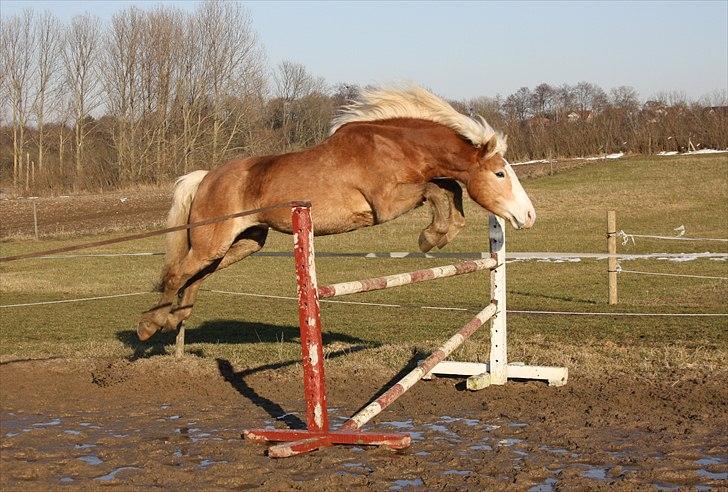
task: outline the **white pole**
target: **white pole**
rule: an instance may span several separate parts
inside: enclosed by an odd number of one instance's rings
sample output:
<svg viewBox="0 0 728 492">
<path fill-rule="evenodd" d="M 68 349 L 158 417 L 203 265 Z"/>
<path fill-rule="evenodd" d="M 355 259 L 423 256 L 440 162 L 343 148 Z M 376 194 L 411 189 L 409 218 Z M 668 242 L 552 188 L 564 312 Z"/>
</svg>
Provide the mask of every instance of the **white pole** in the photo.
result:
<svg viewBox="0 0 728 492">
<path fill-rule="evenodd" d="M 505 252 L 505 227 L 504 220 L 493 214 L 489 214 L 489 238 L 491 257 L 497 261 L 497 267 L 491 270 L 490 274 L 491 294 L 491 299 L 497 303 L 497 312 L 491 319 L 490 379 L 490 384 L 505 384 L 507 380 L 507 340 L 506 317 L 506 275 Z"/>
</svg>

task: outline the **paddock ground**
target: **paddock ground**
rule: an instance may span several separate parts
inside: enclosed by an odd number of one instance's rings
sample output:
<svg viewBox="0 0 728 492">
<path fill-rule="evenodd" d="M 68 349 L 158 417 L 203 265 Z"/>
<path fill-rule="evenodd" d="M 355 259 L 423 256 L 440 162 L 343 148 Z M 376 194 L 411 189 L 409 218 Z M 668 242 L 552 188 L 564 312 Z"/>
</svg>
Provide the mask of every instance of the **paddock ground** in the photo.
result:
<svg viewBox="0 0 728 492">
<path fill-rule="evenodd" d="M 295 292 L 290 258 L 250 258 L 210 278 L 188 327 L 188 356 L 180 362 L 169 358 L 174 338 L 165 335 L 143 344 L 135 340 L 133 329 L 138 314 L 155 301 L 149 290 L 160 268 L 159 256 L 34 260 L 1 265 L 0 305 L 140 292 L 135 296 L 74 303 L 0 309 L 0 486 L 3 490 L 94 489 L 102 485 L 128 490 L 154 487 L 214 489 L 259 488 L 266 490 L 335 489 L 562 489 L 728 488 L 728 391 L 726 367 L 728 336 L 727 318 L 637 318 L 616 315 L 625 312 L 727 313 L 728 291 L 725 281 L 620 275 L 620 305 L 607 305 L 605 263 L 591 259 L 575 263 L 519 262 L 508 264 L 509 309 L 611 312 L 615 316 L 579 317 L 516 315 L 509 316 L 509 360 L 570 367 L 570 382 L 560 389 L 533 382 L 514 382 L 475 393 L 459 390 L 457 378 L 421 382 L 366 428 L 413 432 L 413 447 L 397 453 L 383 449 L 331 448 L 300 458 L 275 461 L 263 456 L 264 447 L 240 440 L 244 427 L 300 425 L 303 406 L 295 302 L 243 296 L 241 292 L 288 296 Z M 510 251 L 604 251 L 605 209 L 617 209 L 618 227 L 629 232 L 666 233 L 683 224 L 689 236 L 728 237 L 728 158 L 719 155 L 599 161 L 524 180 L 540 216 L 532 232 L 507 232 Z M 487 298 L 486 280 L 478 274 L 351 297 L 346 300 L 395 304 L 401 307 L 323 304 L 329 398 L 334 422 L 349 416 L 389 381 L 467 321 L 471 312 L 421 309 L 424 304 L 477 310 Z M 42 241 L 32 241 L 28 200 L 0 200 L 2 256 L 109 237 L 162 222 L 170 192 L 151 189 L 37 201 L 41 217 L 56 216 L 58 229 L 41 222 Z M 341 236 L 317 238 L 318 251 L 411 251 L 427 219 L 422 209 L 390 224 Z M 321 282 L 325 283 L 444 264 L 443 259 L 367 260 L 356 258 L 323 258 L 317 263 Z M 626 269 L 728 277 L 728 262 L 703 259 L 691 261 L 629 261 Z M 468 204 L 466 229 L 447 251 L 482 251 L 486 215 Z M 620 252 L 727 252 L 726 245 L 637 241 Z M 457 352 L 458 360 L 481 360 L 488 355 L 488 338 L 484 330 Z M 95 250 L 90 253 L 161 251 L 159 238 Z M 268 250 L 290 251 L 290 237 L 275 234 L 269 239 Z"/>
</svg>

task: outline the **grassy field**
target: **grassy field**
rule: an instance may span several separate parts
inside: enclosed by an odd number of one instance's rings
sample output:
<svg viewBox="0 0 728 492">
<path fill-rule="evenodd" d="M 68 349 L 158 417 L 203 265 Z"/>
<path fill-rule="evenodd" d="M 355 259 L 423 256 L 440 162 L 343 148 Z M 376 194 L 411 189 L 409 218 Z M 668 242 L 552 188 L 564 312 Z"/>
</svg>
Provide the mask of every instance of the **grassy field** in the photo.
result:
<svg viewBox="0 0 728 492">
<path fill-rule="evenodd" d="M 644 157 L 595 162 L 589 166 L 523 182 L 539 213 L 535 228 L 525 232 L 508 230 L 507 247 L 511 251 L 605 252 L 605 210 L 617 210 L 618 228 L 628 232 L 670 234 L 675 226 L 684 225 L 689 236 L 728 237 L 728 157 L 723 154 L 710 156 Z M 533 315 L 509 316 L 510 359 L 536 363 L 566 364 L 576 371 L 593 372 L 608 367 L 620 370 L 720 367 L 728 351 L 728 317 L 698 318 L 578 317 Z M 462 307 L 476 312 L 488 299 L 486 276 L 478 274 L 350 297 L 344 300 L 402 304 L 401 308 L 324 304 L 322 309 L 327 349 L 331 352 L 351 351 L 350 361 L 397 367 L 416 351 L 425 352 L 469 320 L 470 313 L 421 309 L 422 305 Z M 508 264 L 509 309 L 574 311 L 728 313 L 728 281 L 621 274 L 619 306 L 607 305 L 606 261 L 585 260 L 573 263 L 517 262 Z M 0 309 L 0 358 L 5 359 L 36 357 L 124 357 L 159 354 L 170 350 L 173 336 L 158 336 L 152 344 L 137 343 L 134 329 L 139 313 L 155 303 L 156 294 L 148 293 L 135 296 L 78 303 Z M 199 356 L 226 358 L 250 365 L 298 358 L 296 302 L 216 293 L 203 291 L 188 325 L 188 351 Z M 161 267 L 161 257 L 121 257 L 22 261 L 2 265 L 0 291 L 3 306 L 8 304 L 149 291 Z M 292 258 L 250 258 L 213 276 L 204 287 L 209 289 L 288 296 L 295 294 Z M 418 232 L 427 222 L 426 211 L 422 209 L 388 224 L 339 236 L 316 238 L 318 251 L 415 251 Z M 320 284 L 445 264 L 447 259 L 401 259 L 322 258 L 317 261 Z M 687 262 L 648 260 L 624 262 L 626 269 L 728 277 L 728 262 L 701 259 Z M 469 202 L 466 212 L 468 226 L 446 251 L 484 251 L 486 212 Z M 636 245 L 618 246 L 621 252 L 728 252 L 728 244 L 637 240 Z M 38 242 L 10 240 L 1 244 L 2 256 L 113 236 L 95 236 Z M 103 252 L 162 251 L 161 237 L 99 249 Z M 487 358 L 487 329 L 482 331 L 458 355 L 475 360 Z M 291 251 L 291 237 L 272 232 L 266 250 Z"/>
</svg>

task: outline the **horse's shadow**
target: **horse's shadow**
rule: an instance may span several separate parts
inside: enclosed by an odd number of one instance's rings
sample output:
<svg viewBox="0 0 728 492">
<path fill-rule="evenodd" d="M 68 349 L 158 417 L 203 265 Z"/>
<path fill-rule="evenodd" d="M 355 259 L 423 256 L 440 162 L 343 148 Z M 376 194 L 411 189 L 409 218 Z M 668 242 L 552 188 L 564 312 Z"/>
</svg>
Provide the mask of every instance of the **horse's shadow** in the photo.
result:
<svg viewBox="0 0 728 492">
<path fill-rule="evenodd" d="M 300 340 L 300 327 L 288 325 L 277 325 L 259 322 L 250 322 L 235 320 L 212 320 L 205 322 L 193 329 L 187 329 L 185 335 L 185 344 L 205 343 L 214 344 L 246 344 L 296 342 Z M 144 342 L 139 341 L 136 332 L 132 330 L 121 330 L 116 333 L 117 339 L 133 350 L 133 354 L 127 359 L 132 361 L 157 355 L 166 355 L 170 354 L 169 348 L 175 343 L 175 333 L 158 333 L 148 341 Z M 377 345 L 367 340 L 337 332 L 322 332 L 324 344 L 336 342 L 341 342 L 354 345 L 359 344 L 371 347 Z M 187 348 L 186 353 L 199 356 L 204 355 L 201 350 Z"/>
<path fill-rule="evenodd" d="M 186 331 L 185 340 L 186 344 L 203 343 L 225 343 L 230 344 L 288 342 L 297 342 L 300 338 L 299 327 L 232 320 L 214 320 L 205 323 L 194 329 Z M 229 360 L 216 358 L 219 374 L 239 393 L 264 410 L 274 419 L 282 421 L 292 428 L 305 428 L 306 424 L 298 417 L 291 413 L 287 413 L 279 404 L 261 395 L 245 381 L 247 377 L 260 372 L 280 369 L 300 363 L 300 359 L 289 360 L 266 364 L 236 372 Z M 116 333 L 117 339 L 135 351 L 129 360 L 169 354 L 167 347 L 175 343 L 175 333 L 161 333 L 154 336 L 151 341 L 143 342 L 139 341 L 134 330 L 123 330 Z M 324 343 L 341 342 L 351 345 L 343 349 L 325 354 L 328 360 L 364 350 L 377 347 L 381 344 L 341 333 L 326 332 L 322 334 Z M 200 357 L 204 356 L 203 350 L 187 348 L 186 352 Z"/>
</svg>

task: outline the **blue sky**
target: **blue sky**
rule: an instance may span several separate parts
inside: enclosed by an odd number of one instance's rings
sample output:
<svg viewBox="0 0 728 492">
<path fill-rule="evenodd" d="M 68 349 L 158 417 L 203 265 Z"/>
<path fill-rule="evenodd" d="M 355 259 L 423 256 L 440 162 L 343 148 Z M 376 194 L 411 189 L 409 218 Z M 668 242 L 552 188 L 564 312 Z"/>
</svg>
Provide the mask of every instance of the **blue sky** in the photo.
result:
<svg viewBox="0 0 728 492">
<path fill-rule="evenodd" d="M 511 93 L 523 85 L 533 87 L 542 81 L 558 85 L 586 80 L 608 88 L 619 85 L 634 85 L 644 99 L 659 91 L 680 90 L 691 98 L 728 88 L 728 2 L 501 2 L 489 3 L 467 2 L 265 2 L 244 2 L 252 16 L 253 24 L 265 46 L 271 66 L 286 58 L 303 63 L 312 73 L 324 77 L 328 83 L 351 82 L 362 84 L 410 80 L 427 86 L 448 97 L 457 98 Z M 64 20 L 87 10 L 107 20 L 115 10 L 131 4 L 149 8 L 159 2 L 131 1 L 1 1 L 1 16 L 11 15 L 25 8 L 53 11 Z M 165 1 L 185 9 L 195 9 L 196 1 Z"/>
</svg>

